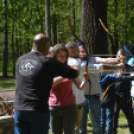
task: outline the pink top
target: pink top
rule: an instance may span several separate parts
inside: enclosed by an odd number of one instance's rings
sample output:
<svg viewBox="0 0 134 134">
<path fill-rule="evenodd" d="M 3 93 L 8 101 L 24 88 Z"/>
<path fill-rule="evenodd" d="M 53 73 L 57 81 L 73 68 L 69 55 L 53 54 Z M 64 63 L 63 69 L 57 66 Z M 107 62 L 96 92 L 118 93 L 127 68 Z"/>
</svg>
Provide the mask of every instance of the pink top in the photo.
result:
<svg viewBox="0 0 134 134">
<path fill-rule="evenodd" d="M 75 99 L 75 97 L 72 90 L 72 84 L 73 80 L 71 79 L 69 79 L 65 78 L 62 82 L 58 84 L 54 87 L 51 89 L 49 100 L 49 106 L 66 106 L 76 104 Z"/>
</svg>

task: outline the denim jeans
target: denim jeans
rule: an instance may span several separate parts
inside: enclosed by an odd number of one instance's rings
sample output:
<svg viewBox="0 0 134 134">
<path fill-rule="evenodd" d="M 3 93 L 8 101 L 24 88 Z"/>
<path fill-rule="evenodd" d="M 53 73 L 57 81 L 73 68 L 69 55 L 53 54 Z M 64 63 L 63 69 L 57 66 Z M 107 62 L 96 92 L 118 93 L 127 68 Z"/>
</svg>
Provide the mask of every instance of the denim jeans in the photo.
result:
<svg viewBox="0 0 134 134">
<path fill-rule="evenodd" d="M 51 133 L 54 134 L 63 134 L 63 130 L 64 130 L 64 134 L 75 134 L 75 130 L 76 116 L 77 111 L 76 110 L 76 105 L 71 105 L 69 106 L 51 106 L 49 107 L 50 113 L 50 123 Z"/>
<path fill-rule="evenodd" d="M 22 111 L 15 111 L 14 114 L 15 134 L 48 134 L 49 126 L 49 114 L 45 114 L 38 112 Z"/>
<path fill-rule="evenodd" d="M 106 122 L 107 120 L 107 134 L 112 134 L 113 132 L 113 123 L 114 111 L 114 107 L 112 108 L 107 108 L 105 109 L 101 108 L 101 134 L 104 134 L 105 132 L 105 128 Z"/>
<path fill-rule="evenodd" d="M 88 115 L 87 117 L 88 113 L 92 122 L 93 130 L 93 132 L 95 134 L 100 134 L 101 132 L 100 121 L 101 111 L 100 100 L 99 96 L 98 98 L 86 98 L 85 96 L 85 102 L 83 104 L 83 112 L 81 124 L 79 132 L 81 134 L 87 134 L 87 121 Z"/>
</svg>

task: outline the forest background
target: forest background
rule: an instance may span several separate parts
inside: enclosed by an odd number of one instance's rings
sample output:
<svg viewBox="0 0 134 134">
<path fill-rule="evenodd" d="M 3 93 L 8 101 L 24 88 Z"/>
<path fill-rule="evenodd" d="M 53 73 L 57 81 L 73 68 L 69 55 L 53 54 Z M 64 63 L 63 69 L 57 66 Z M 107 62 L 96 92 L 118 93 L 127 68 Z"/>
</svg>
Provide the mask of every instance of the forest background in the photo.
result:
<svg viewBox="0 0 134 134">
<path fill-rule="evenodd" d="M 77 41 L 70 33 L 68 24 L 66 16 L 69 14 L 73 28 L 78 37 L 85 41 L 88 45 L 90 54 L 104 54 L 108 53 L 111 54 L 115 54 L 117 50 L 121 47 L 118 41 L 108 36 L 101 26 L 98 27 L 99 23 L 98 19 L 101 18 L 104 23 L 109 30 L 113 33 L 121 40 L 124 45 L 129 44 L 134 44 L 134 1 L 130 0 L 0 0 L 0 62 L 0 71 L 2 76 L 7 77 L 9 72 L 14 76 L 15 74 L 15 65 L 18 58 L 22 55 L 30 51 L 31 49 L 33 38 L 37 33 L 42 32 L 50 38 L 52 42 L 52 46 L 58 43 L 64 44 L 68 42 L 73 40 L 77 42 Z"/>
</svg>

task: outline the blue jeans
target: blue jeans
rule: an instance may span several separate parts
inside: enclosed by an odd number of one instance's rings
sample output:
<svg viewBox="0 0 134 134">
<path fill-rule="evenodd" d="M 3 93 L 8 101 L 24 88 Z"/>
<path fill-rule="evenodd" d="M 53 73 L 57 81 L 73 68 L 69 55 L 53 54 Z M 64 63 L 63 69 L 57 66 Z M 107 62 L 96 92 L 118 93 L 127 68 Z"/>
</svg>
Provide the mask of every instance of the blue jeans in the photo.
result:
<svg viewBox="0 0 134 134">
<path fill-rule="evenodd" d="M 101 134 L 104 134 L 105 133 L 105 129 L 106 121 L 107 119 L 107 134 L 112 134 L 113 132 L 113 123 L 114 111 L 114 107 L 112 108 L 111 108 L 107 109 L 109 108 L 105 109 L 101 108 Z"/>
<path fill-rule="evenodd" d="M 87 116 L 89 112 L 89 114 L 90 118 L 92 122 L 93 129 L 93 133 L 96 134 L 100 134 L 101 130 L 100 124 L 101 108 L 100 104 L 100 100 L 99 96 L 98 98 L 86 98 L 85 96 L 85 100 L 86 100 L 83 104 L 83 112 L 81 124 L 79 132 L 81 133 L 79 134 L 87 134 L 87 120 L 88 116 Z"/>
<path fill-rule="evenodd" d="M 75 130 L 76 116 L 77 112 L 76 109 L 76 105 L 71 105 L 69 106 L 51 106 L 49 107 L 50 113 L 50 123 L 51 133 L 54 134 L 63 134 L 63 130 L 64 130 L 64 134 L 75 134 Z"/>
<path fill-rule="evenodd" d="M 21 111 L 15 111 L 14 114 L 14 118 L 15 130 L 15 134 L 48 134 L 49 126 L 49 114 L 44 114 L 39 112 Z"/>
</svg>

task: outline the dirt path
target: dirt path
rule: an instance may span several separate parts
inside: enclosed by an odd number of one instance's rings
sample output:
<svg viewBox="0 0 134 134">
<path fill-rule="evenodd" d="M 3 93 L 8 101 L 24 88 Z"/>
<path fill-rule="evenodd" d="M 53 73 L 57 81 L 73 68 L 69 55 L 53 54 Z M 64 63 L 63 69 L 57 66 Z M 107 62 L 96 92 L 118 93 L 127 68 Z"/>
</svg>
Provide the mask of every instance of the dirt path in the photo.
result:
<svg viewBox="0 0 134 134">
<path fill-rule="evenodd" d="M 1 90 L 0 92 L 0 96 L 3 100 L 4 101 L 14 101 L 15 94 L 15 90 Z"/>
</svg>

